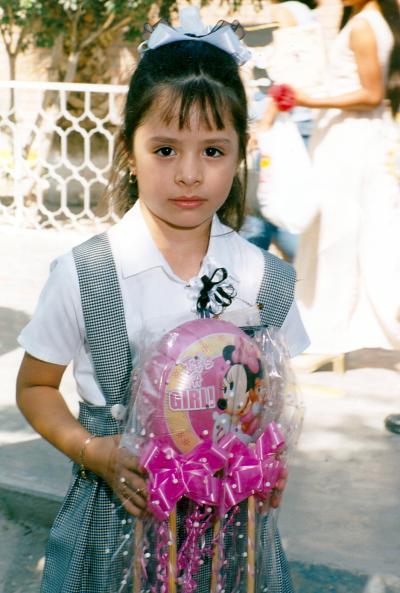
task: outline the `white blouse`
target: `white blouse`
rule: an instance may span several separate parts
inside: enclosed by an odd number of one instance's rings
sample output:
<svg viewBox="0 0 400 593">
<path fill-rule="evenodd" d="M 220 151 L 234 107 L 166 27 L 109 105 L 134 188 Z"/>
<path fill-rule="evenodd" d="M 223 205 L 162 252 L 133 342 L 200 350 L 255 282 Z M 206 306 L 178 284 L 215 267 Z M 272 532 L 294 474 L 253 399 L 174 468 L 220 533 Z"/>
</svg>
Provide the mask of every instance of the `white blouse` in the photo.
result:
<svg viewBox="0 0 400 593">
<path fill-rule="evenodd" d="M 107 230 L 120 285 L 125 313 L 128 336 L 133 352 L 146 331 L 161 335 L 184 321 L 195 318 L 193 286 L 195 279 L 186 282 L 176 276 L 156 246 L 144 220 L 139 201 L 116 225 Z M 18 336 L 18 342 L 29 354 L 43 361 L 66 366 L 73 360 L 73 370 L 79 396 L 85 401 L 94 405 L 105 405 L 105 399 L 96 381 L 85 336 L 85 329 L 77 274 L 72 251 L 52 261 L 50 275 L 41 293 L 33 318 Z M 263 274 L 264 262 L 261 251 L 219 221 L 218 217 L 214 215 L 209 246 L 197 278 L 217 267 L 226 267 L 238 293 L 229 308 L 233 315 L 255 306 Z M 282 328 L 291 356 L 301 353 L 309 344 L 297 307 L 293 303 Z"/>
</svg>

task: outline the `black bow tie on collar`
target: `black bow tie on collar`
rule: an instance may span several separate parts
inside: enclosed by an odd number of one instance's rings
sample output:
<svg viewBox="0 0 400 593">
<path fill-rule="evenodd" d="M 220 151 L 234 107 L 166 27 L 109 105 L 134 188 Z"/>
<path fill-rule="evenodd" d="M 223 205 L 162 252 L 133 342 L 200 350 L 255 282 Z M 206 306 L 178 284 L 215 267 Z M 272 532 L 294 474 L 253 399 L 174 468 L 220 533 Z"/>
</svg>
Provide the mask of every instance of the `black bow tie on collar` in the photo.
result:
<svg viewBox="0 0 400 593">
<path fill-rule="evenodd" d="M 228 276 L 227 270 L 224 268 L 217 268 L 210 277 L 204 274 L 201 278 L 203 285 L 198 298 L 196 306 L 198 314 L 202 317 L 209 317 L 220 314 L 223 310 L 225 308 L 229 306 L 236 295 L 236 292 L 231 284 L 224 283 Z"/>
</svg>

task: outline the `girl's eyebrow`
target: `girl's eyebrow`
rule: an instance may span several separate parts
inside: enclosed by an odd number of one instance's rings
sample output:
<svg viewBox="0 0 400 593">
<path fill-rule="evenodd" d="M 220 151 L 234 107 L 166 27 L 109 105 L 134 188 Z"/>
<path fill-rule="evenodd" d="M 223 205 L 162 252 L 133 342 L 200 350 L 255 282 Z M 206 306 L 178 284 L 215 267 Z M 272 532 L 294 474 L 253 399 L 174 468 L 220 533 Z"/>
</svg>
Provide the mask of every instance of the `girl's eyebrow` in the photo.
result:
<svg viewBox="0 0 400 593">
<path fill-rule="evenodd" d="M 232 144 L 231 143 L 231 140 L 227 138 L 221 137 L 217 138 L 208 138 L 203 142 L 212 144 L 221 143 L 228 145 Z"/>
<path fill-rule="evenodd" d="M 180 139 L 176 137 L 155 136 L 150 138 L 150 142 L 163 143 L 181 143 Z M 221 137 L 217 138 L 207 138 L 201 141 L 202 144 L 220 144 L 231 145 L 231 140 L 228 138 Z"/>
<path fill-rule="evenodd" d="M 149 138 L 149 139 L 151 142 L 160 143 L 164 143 L 166 144 L 171 143 L 176 143 L 180 141 L 175 137 L 159 136 L 154 136 Z"/>
</svg>

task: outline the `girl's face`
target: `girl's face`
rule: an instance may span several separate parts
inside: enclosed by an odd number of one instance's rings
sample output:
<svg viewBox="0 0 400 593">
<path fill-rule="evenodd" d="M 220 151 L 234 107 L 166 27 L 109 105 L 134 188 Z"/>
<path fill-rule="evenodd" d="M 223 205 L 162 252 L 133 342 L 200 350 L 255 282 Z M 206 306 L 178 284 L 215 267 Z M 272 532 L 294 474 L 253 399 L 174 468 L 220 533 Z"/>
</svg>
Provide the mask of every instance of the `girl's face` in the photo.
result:
<svg viewBox="0 0 400 593">
<path fill-rule="evenodd" d="M 145 211 L 158 225 L 164 224 L 170 227 L 188 229 L 208 228 L 213 215 L 222 205 L 228 196 L 237 170 L 239 158 L 239 138 L 233 126 L 227 118 L 224 129 L 209 128 L 202 121 L 194 107 L 189 119 L 189 126 L 182 129 L 178 128 L 178 117 L 173 117 L 170 124 L 165 123 L 156 104 L 152 107 L 134 135 L 132 157 L 130 161 L 132 171 L 137 177 L 140 202 Z"/>
</svg>

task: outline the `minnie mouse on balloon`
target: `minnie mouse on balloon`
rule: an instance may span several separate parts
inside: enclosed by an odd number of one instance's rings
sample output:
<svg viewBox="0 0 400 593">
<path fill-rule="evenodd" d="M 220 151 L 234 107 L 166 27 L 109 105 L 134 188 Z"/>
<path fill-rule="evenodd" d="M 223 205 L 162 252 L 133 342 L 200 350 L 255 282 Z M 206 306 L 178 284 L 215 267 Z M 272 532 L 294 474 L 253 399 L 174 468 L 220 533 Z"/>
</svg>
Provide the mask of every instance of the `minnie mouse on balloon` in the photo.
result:
<svg viewBox="0 0 400 593">
<path fill-rule="evenodd" d="M 217 442 L 225 435 L 232 432 L 245 443 L 253 442 L 256 432 L 260 427 L 262 411 L 267 398 L 267 385 L 262 366 L 257 355 L 257 350 L 255 346 L 241 337 L 237 337 L 234 345 L 229 345 L 224 348 L 222 354 L 227 366 L 227 370 L 223 379 L 223 392 L 217 403 L 217 408 L 213 414 L 214 425 L 213 430 L 213 440 Z"/>
</svg>

